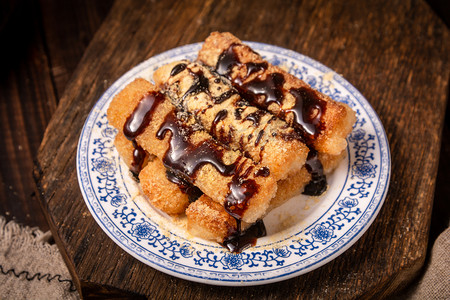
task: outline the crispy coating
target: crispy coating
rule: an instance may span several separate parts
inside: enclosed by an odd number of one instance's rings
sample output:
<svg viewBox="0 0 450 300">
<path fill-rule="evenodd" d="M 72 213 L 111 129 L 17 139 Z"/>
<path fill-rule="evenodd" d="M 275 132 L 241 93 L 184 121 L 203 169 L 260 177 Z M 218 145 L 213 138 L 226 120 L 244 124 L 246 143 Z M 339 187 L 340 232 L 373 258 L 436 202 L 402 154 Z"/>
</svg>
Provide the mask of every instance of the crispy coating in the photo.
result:
<svg viewBox="0 0 450 300">
<path fill-rule="evenodd" d="M 161 160 L 150 154 L 150 162 L 146 168 L 145 166 L 139 176 L 142 190 L 149 200 L 154 206 L 171 215 L 186 213 L 188 221 L 188 229 L 190 233 L 198 237 L 209 240 L 216 241 L 221 243 L 228 234 L 236 229 L 236 221 L 225 211 L 224 207 L 211 199 L 205 195 L 198 199 L 196 202 L 189 205 L 189 200 L 186 194 L 182 193 L 178 186 L 167 179 L 166 174 L 166 169 L 162 163 Z M 271 201 L 266 213 L 285 203 L 286 201 L 302 192 L 304 187 L 311 180 L 311 175 L 307 172 L 305 166 L 302 169 L 292 174 L 286 179 L 278 181 L 278 187 L 276 195 Z M 131 142 L 121 132 L 116 135 L 115 142 L 115 146 L 120 155 L 127 165 L 131 165 L 133 147 Z M 345 151 L 339 155 L 335 156 L 324 154 L 319 154 L 319 157 L 322 162 L 325 174 L 330 174 L 338 165 L 345 155 Z M 245 223 L 244 228 L 249 225 Z"/>
<path fill-rule="evenodd" d="M 189 196 L 182 192 L 178 186 L 167 179 L 166 173 L 166 169 L 161 160 L 155 156 L 147 153 L 147 157 L 142 167 L 142 170 L 139 174 L 140 185 L 143 192 L 151 204 L 170 215 L 174 215 L 183 214 L 189 203 Z M 119 154 L 127 166 L 130 167 L 133 160 L 133 154 L 134 148 L 131 141 L 126 138 L 123 133 L 119 131 L 115 138 L 114 145 Z"/>
<path fill-rule="evenodd" d="M 311 176 L 308 172 L 304 166 L 303 168 L 296 172 L 297 173 L 292 174 L 287 178 L 278 182 L 278 188 L 276 196 L 272 200 L 269 207 L 268 211 L 280 206 L 291 198 L 300 194 L 303 190 L 306 184 L 311 180 Z"/>
<path fill-rule="evenodd" d="M 186 211 L 188 223 L 187 224 L 188 231 L 195 236 L 205 239 L 222 243 L 224 239 L 237 230 L 235 219 L 227 213 L 223 206 L 213 201 L 208 196 L 204 195 L 196 201 L 190 204 Z M 283 204 L 291 198 L 299 194 L 312 177 L 304 167 L 302 169 L 293 174 L 287 179 L 279 181 L 276 195 L 271 201 L 266 213 Z M 250 225 L 246 223 L 241 223 L 242 230 L 244 230 Z"/>
<path fill-rule="evenodd" d="M 287 178 L 278 182 L 278 188 L 277 192 L 275 196 L 272 200 L 268 209 L 270 211 L 275 208 L 283 204 L 291 198 L 298 195 L 303 191 L 305 186 L 309 183 L 311 179 L 311 175 L 306 169 L 306 167 L 304 167 L 296 172 L 292 174 Z M 334 171 L 345 156 L 346 151 L 344 150 L 340 155 L 334 155 L 319 153 L 319 159 L 321 162 L 324 170 L 324 174 L 327 175 L 331 174 Z"/>
<path fill-rule="evenodd" d="M 155 157 L 152 161 L 148 162 L 147 166 L 143 168 L 139 175 L 140 184 L 143 191 L 152 205 L 171 215 L 176 215 L 184 213 L 189 204 L 189 197 L 181 191 L 177 184 L 170 182 L 167 178 L 166 173 L 166 169 L 160 159 Z"/>
<path fill-rule="evenodd" d="M 291 90 L 310 86 L 277 67 L 272 65 L 249 72 L 247 63 L 260 64 L 266 63 L 259 55 L 231 34 L 214 32 L 207 38 L 197 59 L 201 64 L 184 61 L 171 63 L 158 69 L 153 75 L 158 88 L 143 79 L 137 79 L 124 88 L 112 101 L 107 113 L 110 124 L 119 130 L 115 140 L 115 146 L 125 163 L 130 167 L 133 160 L 134 145 L 123 135 L 124 124 L 146 94 L 163 90 L 165 95 L 152 112 L 150 123 L 135 140 L 147 153 L 143 168 L 139 175 L 140 183 L 143 192 L 154 206 L 171 215 L 186 213 L 188 230 L 193 235 L 220 243 L 237 229 L 235 220 L 224 207 L 239 174 L 246 174 L 238 182 L 244 179 L 254 180 L 258 188 L 248 201 L 248 208 L 243 212 L 241 225 L 243 230 L 292 197 L 301 193 L 311 177 L 304 165 L 308 154 L 308 147 L 296 137 L 293 108 L 296 100 Z M 174 117 L 183 128 L 192 128 L 182 137 L 194 148 L 205 143 L 212 143 L 222 155 L 220 159 L 224 165 L 235 165 L 237 174 L 222 175 L 211 163 L 202 164 L 194 174 L 183 174 L 206 194 L 189 204 L 189 197 L 180 190 L 179 186 L 168 179 L 166 172 L 171 165 L 164 161 L 171 146 L 172 132 L 168 131 L 158 139 L 157 134 L 169 117 Z M 335 101 L 320 92 L 312 91 L 327 104 L 320 118 L 321 129 L 307 145 L 317 150 L 325 174 L 330 174 L 344 157 L 346 144 L 345 138 L 350 132 L 355 121 L 355 113 L 346 105 Z M 243 100 L 230 83 L 246 84 L 257 78 L 262 81 L 275 73 L 280 73 L 284 76 L 282 101 L 275 101 L 265 106 L 264 99 L 259 96 L 255 97 L 252 103 Z M 216 67 L 219 57 L 233 44 L 239 63 L 234 65 L 229 73 L 230 81 L 210 69 Z M 206 85 L 192 93 L 188 92 L 196 85 Z M 174 67 L 181 64 L 187 65 L 173 72 Z M 267 172 L 257 173 L 266 168 L 271 172 Z M 181 172 L 177 168 L 169 171 Z"/>
<path fill-rule="evenodd" d="M 187 221 L 188 219 L 187 227 L 188 231 L 193 235 L 208 240 L 210 240 L 222 243 L 224 239 L 232 233 L 236 231 L 236 220 L 230 215 L 226 211 L 223 206 L 214 201 L 205 194 L 194 202 L 190 204 L 186 211 Z"/>
<path fill-rule="evenodd" d="M 150 92 L 157 91 L 157 88 L 144 79 L 137 79 L 123 89 L 119 94 L 115 96 L 110 105 L 107 113 L 110 124 L 121 131 L 127 119 L 144 96 Z M 136 137 L 136 140 L 143 149 L 156 155 L 159 159 L 163 160 L 167 151 L 170 147 L 169 142 L 172 134 L 167 132 L 162 140 L 156 137 L 157 133 L 165 121 L 166 117 L 170 114 L 174 114 L 174 108 L 170 101 L 165 98 L 153 111 L 151 120 L 149 124 L 141 134 Z M 227 196 L 230 192 L 230 187 L 234 176 L 224 176 L 212 165 L 208 163 L 200 166 L 191 180 L 201 190 L 215 201 L 224 206 Z M 277 184 L 274 176 L 262 177 L 257 177 L 250 171 L 247 178 L 256 182 L 258 189 L 248 201 L 248 206 L 242 216 L 242 220 L 249 223 L 253 223 L 264 215 L 271 200 L 275 194 L 277 189 Z M 238 151 L 228 150 L 218 145 L 218 149 L 223 153 L 222 160 L 227 165 L 236 163 L 238 165 L 237 169 L 244 173 L 248 170 L 254 169 L 254 163 L 250 159 L 246 158 Z M 199 130 L 192 133 L 189 137 L 189 142 L 194 145 L 198 145 L 203 142 L 208 141 L 212 142 L 212 138 L 203 130 Z M 186 125 L 193 125 L 187 123 L 194 122 L 192 120 L 185 121 Z"/>
<path fill-rule="evenodd" d="M 309 150 L 305 144 L 299 140 L 297 133 L 283 121 L 265 111 L 250 105 L 239 96 L 226 79 L 211 71 L 207 68 L 197 63 L 191 63 L 184 61 L 177 61 L 161 67 L 153 75 L 156 85 L 163 89 L 172 101 L 179 109 L 184 110 L 193 115 L 198 122 L 215 138 L 222 143 L 227 145 L 233 149 L 241 151 L 250 157 L 253 161 L 269 168 L 270 174 L 278 180 L 286 178 L 289 173 L 293 173 L 301 169 L 305 162 Z M 198 93 L 189 93 L 191 87 L 197 85 L 201 79 L 207 88 Z M 186 65 L 185 69 L 171 77 L 172 69 L 182 64 Z"/>
<path fill-rule="evenodd" d="M 198 60 L 203 63 L 211 67 L 215 68 L 222 53 L 234 45 L 234 51 L 240 64 L 233 66 L 230 75 L 232 81 L 242 84 L 246 84 L 256 78 L 264 80 L 271 74 L 278 73 L 282 74 L 284 78 L 283 88 L 284 92 L 284 97 L 281 103 L 273 102 L 267 106 L 268 111 L 283 119 L 290 125 L 294 125 L 294 115 L 290 110 L 295 106 L 295 98 L 289 90 L 304 87 L 310 88 L 308 84 L 288 73 L 279 67 L 268 64 L 267 68 L 254 73 L 248 76 L 247 63 L 266 63 L 259 54 L 255 52 L 230 33 L 226 33 L 213 32 L 206 40 L 198 55 Z M 347 144 L 345 138 L 351 132 L 353 124 L 356 120 L 355 114 L 349 106 L 343 103 L 336 102 L 326 95 L 312 89 L 313 93 L 327 104 L 322 114 L 320 121 L 322 128 L 317 136 L 314 137 L 313 146 L 317 151 L 333 155 L 338 155 L 344 150 Z M 257 96 L 255 104 L 264 107 L 265 96 Z"/>
<path fill-rule="evenodd" d="M 119 131 L 116 136 L 114 141 L 114 145 L 120 156 L 128 167 L 129 168 L 131 168 L 133 160 L 133 156 L 134 148 L 132 142 L 126 138 L 123 132 Z M 146 153 L 146 157 L 143 162 L 142 167 L 143 168 L 147 165 L 148 161 L 154 159 L 154 155 L 152 155 L 147 152 Z"/>
<path fill-rule="evenodd" d="M 195 236 L 205 239 L 222 243 L 224 239 L 237 230 L 235 219 L 227 213 L 223 206 L 213 201 L 208 196 L 204 195 L 196 201 L 190 204 L 186 211 L 188 221 L 187 226 L 188 231 Z M 278 182 L 278 189 L 276 195 L 271 201 L 266 213 L 283 204 L 291 198 L 299 194 L 312 177 L 307 171 L 303 168 L 287 178 Z M 247 223 L 241 224 L 243 230 L 249 226 Z"/>
<path fill-rule="evenodd" d="M 188 229 L 191 234 L 204 239 L 215 241 L 222 243 L 225 237 L 236 230 L 236 221 L 225 211 L 224 207 L 211 200 L 208 196 L 204 195 L 195 202 L 190 204 L 186 212 L 188 223 Z M 311 180 L 311 176 L 304 167 L 292 174 L 287 178 L 278 182 L 278 187 L 276 195 L 271 201 L 266 213 L 280 206 L 293 197 L 299 195 L 303 190 L 305 186 Z M 334 156 L 326 154 L 322 154 L 323 164 L 324 170 L 326 174 L 330 174 L 335 169 L 345 156 L 345 152 Z M 242 223 L 243 229 L 247 228 L 250 224 Z"/>
<path fill-rule="evenodd" d="M 341 161 L 345 158 L 346 154 L 346 150 L 343 150 L 340 154 L 336 155 L 333 155 L 325 153 L 318 153 L 318 157 L 322 164 L 324 170 L 324 174 L 327 175 L 331 174 L 338 166 Z"/>
</svg>

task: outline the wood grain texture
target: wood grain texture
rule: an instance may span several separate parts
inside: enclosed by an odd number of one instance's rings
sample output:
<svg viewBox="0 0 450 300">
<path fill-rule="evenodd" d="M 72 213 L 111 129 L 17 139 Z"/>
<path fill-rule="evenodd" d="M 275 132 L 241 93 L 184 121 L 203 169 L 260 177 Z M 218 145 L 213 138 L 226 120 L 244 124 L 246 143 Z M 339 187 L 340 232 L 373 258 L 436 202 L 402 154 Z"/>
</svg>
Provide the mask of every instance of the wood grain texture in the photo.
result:
<svg viewBox="0 0 450 300">
<path fill-rule="evenodd" d="M 112 6 L 113 0 L 90 1 L 86 0 L 57 1 L 53 0 L 39 0 L 42 17 L 42 28 L 45 35 L 45 43 L 48 56 L 57 99 L 62 95 L 66 85 L 77 65 L 90 41 L 106 16 Z"/>
<path fill-rule="evenodd" d="M 109 292 L 130 292 L 158 299 L 189 299 L 256 298 L 269 299 L 300 298 L 378 298 L 391 294 L 410 281 L 422 265 L 425 257 L 440 143 L 449 75 L 449 31 L 425 3 L 420 1 L 373 1 L 369 4 L 361 1 L 319 1 L 315 2 L 285 1 L 278 3 L 270 1 L 117 1 L 87 49 L 65 91 L 46 132 L 39 151 L 34 175 L 42 203 L 46 208 L 53 232 L 59 235 L 58 243 L 73 273 L 78 275 L 80 289 L 86 294 L 102 294 L 101 286 L 110 287 Z M 371 227 L 355 245 L 332 262 L 308 274 L 275 284 L 245 288 L 214 287 L 175 278 L 157 271 L 137 261 L 113 243 L 91 217 L 79 191 L 75 167 L 76 146 L 81 129 L 89 111 L 104 91 L 122 74 L 138 63 L 156 54 L 180 45 L 201 41 L 213 30 L 230 31 L 242 39 L 268 43 L 291 49 L 320 61 L 344 76 L 366 97 L 380 116 L 388 135 L 392 157 L 391 185 L 383 208 Z"/>
<path fill-rule="evenodd" d="M 48 226 L 35 195 L 35 186 L 32 174 L 33 162 L 47 125 L 56 109 L 59 97 L 89 42 L 109 10 L 112 0 L 97 2 L 79 0 L 63 2 L 52 0 L 18 0 L 1 3 L 0 9 L 8 7 L 8 18 L 2 19 L 0 36 L 3 43 L 0 52 L 3 61 L 0 73 L 0 143 L 0 214 L 5 215 L 8 220 L 12 219 L 29 226 L 39 226 L 41 230 L 48 231 Z M 65 70 L 66 77 L 61 75 L 61 70 Z"/>
<path fill-rule="evenodd" d="M 0 120 L 1 118 L 0 138 L 2 142 L 0 146 L 0 209 L 7 219 L 16 218 L 17 221 L 33 226 L 39 225 L 44 230 L 49 229 L 39 207 L 39 202 L 34 199 L 34 186 L 32 174 L 33 164 L 33 158 L 36 154 L 47 124 L 56 108 L 57 102 L 52 87 L 51 76 L 48 66 L 48 58 L 42 43 L 43 38 L 39 28 L 39 17 L 31 13 L 36 6 L 34 2 L 16 1 L 12 16 L 6 26 L 1 32 L 2 41 L 7 41 L 1 48 L 1 55 L 3 59 L 0 83 Z"/>
</svg>

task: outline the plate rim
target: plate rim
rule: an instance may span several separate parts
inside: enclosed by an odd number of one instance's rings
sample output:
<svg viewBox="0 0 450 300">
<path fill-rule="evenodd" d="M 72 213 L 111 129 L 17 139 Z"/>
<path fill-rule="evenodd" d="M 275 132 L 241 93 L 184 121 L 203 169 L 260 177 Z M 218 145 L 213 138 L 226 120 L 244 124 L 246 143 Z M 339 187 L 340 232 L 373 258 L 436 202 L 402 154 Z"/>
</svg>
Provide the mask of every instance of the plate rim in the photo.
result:
<svg viewBox="0 0 450 300">
<path fill-rule="evenodd" d="M 369 217 L 356 234 L 351 236 L 344 244 L 330 254 L 325 255 L 319 260 L 310 265 L 306 265 L 302 268 L 298 268 L 288 273 L 279 274 L 270 278 L 254 278 L 242 281 L 233 279 L 226 279 L 210 278 L 202 276 L 190 276 L 167 268 L 145 258 L 133 251 L 119 240 L 117 236 L 113 235 L 102 221 L 89 201 L 83 186 L 80 173 L 80 149 L 83 137 L 89 121 L 103 98 L 103 107 L 115 93 L 113 91 L 122 86 L 136 74 L 141 72 L 153 60 L 162 60 L 166 57 L 172 57 L 190 48 L 192 52 L 196 48 L 200 48 L 203 43 L 198 43 L 190 44 L 174 48 L 153 56 L 133 67 L 128 71 L 120 76 L 101 96 L 96 102 L 89 113 L 82 128 L 77 147 L 76 164 L 78 183 L 83 196 L 83 200 L 97 223 L 107 235 L 110 238 L 120 247 L 135 258 L 149 266 L 170 275 L 187 280 L 215 285 L 234 286 L 267 284 L 284 280 L 301 275 L 316 269 L 333 260 L 344 252 L 360 239 L 362 235 L 366 232 L 378 215 L 384 203 L 389 188 L 391 172 L 391 157 L 388 139 L 382 123 L 376 112 L 364 96 L 349 82 L 330 68 L 311 58 L 295 51 L 276 46 L 263 43 L 244 41 L 253 47 L 258 51 L 263 50 L 270 51 L 276 54 L 282 54 L 296 60 L 300 60 L 323 72 L 333 72 L 333 79 L 348 90 L 348 91 L 365 110 L 376 132 L 380 130 L 377 134 L 378 139 L 383 141 L 386 148 L 386 173 L 385 186 L 379 201 Z M 380 163 L 383 162 L 383 157 L 382 148 L 380 145 Z M 355 222 L 350 229 L 343 234 L 347 234 L 350 230 L 356 226 L 358 222 Z M 340 240 L 339 238 L 321 251 L 326 249 Z M 378 129 L 376 125 L 380 125 Z M 364 215 L 363 213 L 359 219 Z"/>
</svg>

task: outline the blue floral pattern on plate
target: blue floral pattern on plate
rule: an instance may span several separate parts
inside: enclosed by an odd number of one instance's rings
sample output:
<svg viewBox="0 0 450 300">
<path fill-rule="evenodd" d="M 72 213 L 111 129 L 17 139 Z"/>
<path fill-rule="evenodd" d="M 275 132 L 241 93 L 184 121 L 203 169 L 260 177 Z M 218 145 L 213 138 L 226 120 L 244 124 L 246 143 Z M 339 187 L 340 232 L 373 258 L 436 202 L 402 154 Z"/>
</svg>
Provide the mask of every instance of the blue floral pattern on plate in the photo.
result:
<svg viewBox="0 0 450 300">
<path fill-rule="evenodd" d="M 237 254 L 233 254 L 212 243 L 193 238 L 183 230 L 167 230 L 157 219 L 148 216 L 129 191 L 135 183 L 126 180 L 126 170 L 122 168 L 120 159 L 114 148 L 113 141 L 117 131 L 107 123 L 106 110 L 113 96 L 136 77 L 142 77 L 150 80 L 154 71 L 163 64 L 180 59 L 194 59 L 202 44 L 194 44 L 174 49 L 151 58 L 126 73 L 107 90 L 92 110 L 85 124 L 79 140 L 77 158 L 77 171 L 80 187 L 87 206 L 102 229 L 123 249 L 141 261 L 159 270 L 184 279 L 219 285 L 254 285 L 284 280 L 310 271 L 328 262 L 351 246 L 367 229 L 380 210 L 388 188 L 390 169 L 390 154 L 386 136 L 380 121 L 364 97 L 344 79 L 326 67 L 311 59 L 295 52 L 277 47 L 258 43 L 248 43 L 272 63 L 283 68 L 334 99 L 345 103 L 354 109 L 357 115 L 357 121 L 348 139 L 347 158 L 332 177 L 333 187 L 321 199 L 322 208 L 315 209 L 303 224 L 297 223 L 285 231 L 259 240 L 257 245 Z"/>
</svg>

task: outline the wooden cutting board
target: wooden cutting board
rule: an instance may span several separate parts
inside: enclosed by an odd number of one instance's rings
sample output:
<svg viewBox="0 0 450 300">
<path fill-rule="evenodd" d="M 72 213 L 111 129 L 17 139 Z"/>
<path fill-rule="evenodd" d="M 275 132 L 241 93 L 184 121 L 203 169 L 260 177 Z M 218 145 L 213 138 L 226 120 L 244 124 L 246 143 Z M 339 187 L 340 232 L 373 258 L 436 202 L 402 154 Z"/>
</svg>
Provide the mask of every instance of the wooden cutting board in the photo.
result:
<svg viewBox="0 0 450 300">
<path fill-rule="evenodd" d="M 47 129 L 36 160 L 34 176 L 41 203 L 55 238 L 82 296 L 145 296 L 158 299 L 287 298 L 332 298 L 379 297 L 391 294 L 407 284 L 419 272 L 425 258 L 435 182 L 439 156 L 440 138 L 445 109 L 449 75 L 449 31 L 424 2 L 358 1 L 318 1 L 314 3 L 298 1 L 174 1 L 117 1 L 87 49 L 73 76 Z M 263 286 L 240 288 L 211 286 L 178 279 L 157 271 L 128 255 L 103 233 L 90 214 L 79 189 L 75 166 L 76 148 L 81 129 L 90 110 L 105 90 L 125 72 L 140 62 L 156 54 L 178 46 L 201 41 L 214 30 L 231 32 L 242 39 L 256 41 L 288 48 L 316 59 L 341 74 L 367 98 L 380 117 L 388 136 L 392 157 L 391 185 L 384 206 L 373 224 L 357 243 L 335 260 L 312 272 L 283 282 Z"/>
</svg>

